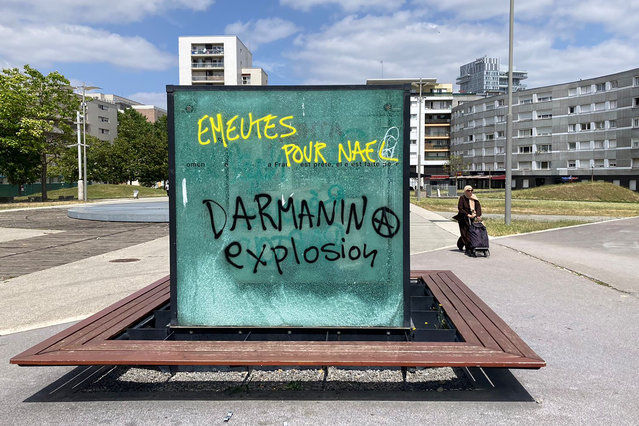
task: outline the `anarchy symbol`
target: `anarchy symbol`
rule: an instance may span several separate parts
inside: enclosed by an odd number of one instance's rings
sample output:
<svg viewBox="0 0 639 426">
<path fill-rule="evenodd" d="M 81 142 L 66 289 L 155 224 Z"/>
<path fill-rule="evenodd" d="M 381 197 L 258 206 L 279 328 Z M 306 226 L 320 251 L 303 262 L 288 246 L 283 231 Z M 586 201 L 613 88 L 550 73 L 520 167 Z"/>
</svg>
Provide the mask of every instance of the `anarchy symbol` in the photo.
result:
<svg viewBox="0 0 639 426">
<path fill-rule="evenodd" d="M 399 232 L 400 222 L 398 216 L 393 211 L 387 207 L 380 207 L 373 213 L 372 222 L 373 228 L 378 235 L 385 238 L 391 238 Z"/>
</svg>

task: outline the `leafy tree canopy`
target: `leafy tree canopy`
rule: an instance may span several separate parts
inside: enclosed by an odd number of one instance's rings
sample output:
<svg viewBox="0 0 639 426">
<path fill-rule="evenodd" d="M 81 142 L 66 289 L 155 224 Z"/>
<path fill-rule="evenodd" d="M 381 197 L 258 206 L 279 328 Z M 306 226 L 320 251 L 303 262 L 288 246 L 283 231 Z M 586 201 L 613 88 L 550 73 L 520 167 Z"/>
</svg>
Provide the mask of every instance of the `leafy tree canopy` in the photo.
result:
<svg viewBox="0 0 639 426">
<path fill-rule="evenodd" d="M 68 80 L 57 71 L 45 75 L 26 64 L 22 70 L 17 68 L 3 69 L 0 75 L 0 173 L 6 175 L 10 182 L 15 184 L 33 182 L 39 177 L 43 185 L 43 199 L 46 199 L 46 182 L 48 165 L 58 157 L 66 145 L 73 142 L 72 126 L 79 103 L 79 98 L 73 93 Z"/>
</svg>

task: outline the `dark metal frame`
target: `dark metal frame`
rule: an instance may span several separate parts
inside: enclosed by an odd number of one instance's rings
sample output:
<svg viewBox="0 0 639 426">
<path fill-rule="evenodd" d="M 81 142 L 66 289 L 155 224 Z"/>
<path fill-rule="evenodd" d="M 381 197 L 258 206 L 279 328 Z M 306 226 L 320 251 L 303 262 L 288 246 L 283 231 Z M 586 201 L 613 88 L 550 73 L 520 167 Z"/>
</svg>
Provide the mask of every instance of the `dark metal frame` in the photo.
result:
<svg viewBox="0 0 639 426">
<path fill-rule="evenodd" d="M 402 217 L 403 257 L 403 279 L 404 298 L 403 303 L 404 315 L 403 322 L 405 327 L 410 327 L 410 260 L 409 209 L 410 143 L 410 84 L 402 85 L 377 85 L 373 86 L 363 85 L 307 86 L 189 86 L 167 85 L 168 131 L 169 153 L 169 213 L 170 243 L 171 301 L 177 301 L 177 240 L 175 211 L 176 213 L 176 195 L 175 140 L 174 93 L 181 91 L 295 91 L 301 90 L 312 91 L 329 90 L 333 91 L 348 90 L 376 90 L 403 89 L 403 159 L 403 183 L 402 200 L 403 213 Z M 171 324 L 177 327 L 177 303 L 171 303 Z"/>
</svg>

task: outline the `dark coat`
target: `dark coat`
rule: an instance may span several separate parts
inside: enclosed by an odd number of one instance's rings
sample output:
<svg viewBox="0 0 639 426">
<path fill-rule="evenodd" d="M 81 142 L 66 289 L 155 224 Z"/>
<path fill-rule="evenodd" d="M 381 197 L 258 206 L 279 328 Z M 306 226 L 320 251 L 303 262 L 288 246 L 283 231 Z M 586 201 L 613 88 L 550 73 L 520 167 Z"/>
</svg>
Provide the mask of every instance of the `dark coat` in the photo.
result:
<svg viewBox="0 0 639 426">
<path fill-rule="evenodd" d="M 467 226 L 469 222 L 467 221 L 468 215 L 472 215 L 473 212 L 471 210 L 469 200 L 465 195 L 460 195 L 458 203 L 458 214 L 452 218 L 456 220 L 462 225 Z M 482 212 L 481 207 L 479 200 L 474 200 L 475 206 L 475 210 L 476 216 L 480 217 Z"/>
</svg>

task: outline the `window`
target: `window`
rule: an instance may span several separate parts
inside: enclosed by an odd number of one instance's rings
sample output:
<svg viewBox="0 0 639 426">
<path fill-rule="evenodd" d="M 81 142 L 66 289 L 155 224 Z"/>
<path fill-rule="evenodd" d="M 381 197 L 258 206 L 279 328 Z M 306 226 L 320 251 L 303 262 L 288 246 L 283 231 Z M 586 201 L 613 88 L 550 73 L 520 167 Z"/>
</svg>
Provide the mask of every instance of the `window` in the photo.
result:
<svg viewBox="0 0 639 426">
<path fill-rule="evenodd" d="M 542 145 L 538 145 L 537 148 L 537 152 L 541 153 L 545 153 L 553 151 L 552 150 L 552 146 L 549 144 L 544 144 Z"/>
<path fill-rule="evenodd" d="M 596 89 L 594 90 L 597 92 L 601 92 L 606 90 L 606 84 L 604 83 L 600 83 L 595 85 Z"/>
<path fill-rule="evenodd" d="M 544 136 L 551 135 L 552 133 L 552 127 L 539 127 L 535 130 L 537 130 L 537 135 L 540 136 Z"/>
<path fill-rule="evenodd" d="M 592 111 L 591 110 L 591 105 L 589 104 L 585 104 L 580 106 L 580 113 L 584 113 Z"/>
<path fill-rule="evenodd" d="M 611 89 L 618 88 L 618 81 L 616 80 L 612 80 L 610 83 L 610 85 Z"/>
<path fill-rule="evenodd" d="M 575 142 L 569 142 L 568 145 L 568 150 L 576 150 L 577 148 L 577 143 Z"/>
<path fill-rule="evenodd" d="M 605 121 L 599 121 L 594 123 L 597 130 L 601 130 L 605 129 Z"/>
<path fill-rule="evenodd" d="M 103 110 L 108 110 L 108 106 L 102 104 L 98 104 L 98 109 Z"/>
<path fill-rule="evenodd" d="M 497 134 L 497 138 L 504 138 L 505 136 L 505 135 L 504 131 L 497 131 L 496 134 Z"/>
<path fill-rule="evenodd" d="M 549 161 L 538 161 L 537 164 L 537 169 L 540 170 L 547 170 L 551 168 L 551 162 Z"/>
<path fill-rule="evenodd" d="M 639 76 L 635 76 L 633 79 L 633 85 L 635 86 L 639 86 Z"/>
<path fill-rule="evenodd" d="M 505 103 L 504 99 L 501 99 L 497 101 L 499 107 L 501 107 L 505 105 Z"/>
<path fill-rule="evenodd" d="M 251 83 L 251 75 L 249 74 L 242 74 L 242 85 L 250 85 Z"/>
<path fill-rule="evenodd" d="M 110 133 L 109 129 L 99 128 L 100 133 L 103 134 L 108 134 Z"/>
<path fill-rule="evenodd" d="M 594 110 L 596 111 L 600 111 L 605 110 L 605 102 L 600 102 L 602 103 L 596 103 L 595 106 Z"/>
<path fill-rule="evenodd" d="M 518 119 L 521 120 L 531 120 L 532 118 L 532 112 L 523 112 L 518 114 Z"/>
<path fill-rule="evenodd" d="M 98 116 L 98 117 L 100 121 L 100 122 L 104 122 L 108 123 L 110 121 L 108 117 Z"/>
<path fill-rule="evenodd" d="M 494 134 L 492 133 L 490 133 L 485 135 L 486 140 L 489 141 L 494 140 Z"/>
<path fill-rule="evenodd" d="M 532 97 L 528 97 L 526 98 L 519 98 L 519 103 L 522 104 L 529 104 L 533 102 Z"/>
<path fill-rule="evenodd" d="M 575 132 L 576 130 L 576 124 L 569 124 L 568 127 L 568 132 Z"/>
<path fill-rule="evenodd" d="M 588 122 L 584 123 L 581 123 L 581 131 L 588 131 L 592 130 L 592 123 Z"/>
<path fill-rule="evenodd" d="M 603 149 L 604 147 L 604 141 L 602 140 L 595 140 L 594 143 L 594 149 Z"/>
<path fill-rule="evenodd" d="M 632 122 L 632 127 L 635 128 L 639 128 L 639 118 L 634 118 Z"/>
<path fill-rule="evenodd" d="M 634 99 L 633 97 L 633 101 L 632 106 L 634 107 L 638 107 L 639 105 L 639 97 L 635 97 Z"/>
<path fill-rule="evenodd" d="M 568 96 L 576 96 L 577 94 L 577 88 L 570 88 L 568 92 Z"/>
<path fill-rule="evenodd" d="M 589 150 L 591 149 L 590 144 L 590 142 L 584 141 L 580 142 L 579 143 L 579 150 Z"/>
<path fill-rule="evenodd" d="M 495 116 L 495 122 L 498 123 L 504 122 L 506 121 L 505 116 L 506 115 L 499 115 Z"/>
<path fill-rule="evenodd" d="M 497 146 L 495 147 L 494 148 L 494 153 L 497 154 L 503 154 L 505 151 L 503 146 Z"/>
<path fill-rule="evenodd" d="M 634 148 L 639 148 L 639 138 L 632 138 L 631 141 L 631 147 Z"/>
<path fill-rule="evenodd" d="M 522 154 L 527 153 L 531 153 L 532 151 L 532 146 L 520 146 L 518 150 L 518 153 Z"/>
<path fill-rule="evenodd" d="M 617 145 L 617 141 L 614 139 L 608 141 L 608 148 L 616 148 Z"/>
<path fill-rule="evenodd" d="M 608 124 L 609 122 L 608 128 L 616 128 L 617 126 L 616 120 L 609 120 Z"/>
<path fill-rule="evenodd" d="M 581 86 L 580 89 L 580 94 L 587 94 L 591 93 L 591 86 L 589 85 L 585 86 Z"/>
<path fill-rule="evenodd" d="M 519 129 L 518 133 L 519 137 L 527 137 L 532 136 L 532 129 Z"/>
<path fill-rule="evenodd" d="M 504 162 L 497 162 L 496 164 L 496 168 L 499 169 L 504 169 L 505 165 L 504 167 Z"/>
<path fill-rule="evenodd" d="M 470 128 L 474 128 L 475 126 L 475 122 L 476 121 L 473 120 L 469 121 L 468 126 Z"/>
<path fill-rule="evenodd" d="M 616 109 L 617 107 L 617 101 L 615 100 L 609 102 L 609 109 Z"/>
<path fill-rule="evenodd" d="M 538 111 L 537 114 L 537 119 L 548 119 L 552 118 L 552 112 L 550 111 Z"/>
<path fill-rule="evenodd" d="M 468 141 L 471 142 L 474 140 L 474 135 L 468 135 Z"/>
<path fill-rule="evenodd" d="M 577 168 L 577 161 L 575 160 L 568 160 L 567 163 L 567 167 L 570 168 Z"/>
<path fill-rule="evenodd" d="M 617 167 L 616 159 L 610 159 L 606 160 L 608 163 L 607 167 Z"/>
<path fill-rule="evenodd" d="M 540 102 L 547 102 L 552 100 L 552 98 L 551 94 L 539 94 L 537 98 L 537 101 Z"/>
<path fill-rule="evenodd" d="M 518 162 L 518 169 L 521 170 L 530 170 L 532 167 L 532 162 L 530 161 L 522 161 Z"/>
<path fill-rule="evenodd" d="M 602 159 L 597 159 L 595 160 L 594 160 L 592 165 L 593 165 L 594 168 L 603 168 L 604 166 L 604 160 Z"/>
</svg>

